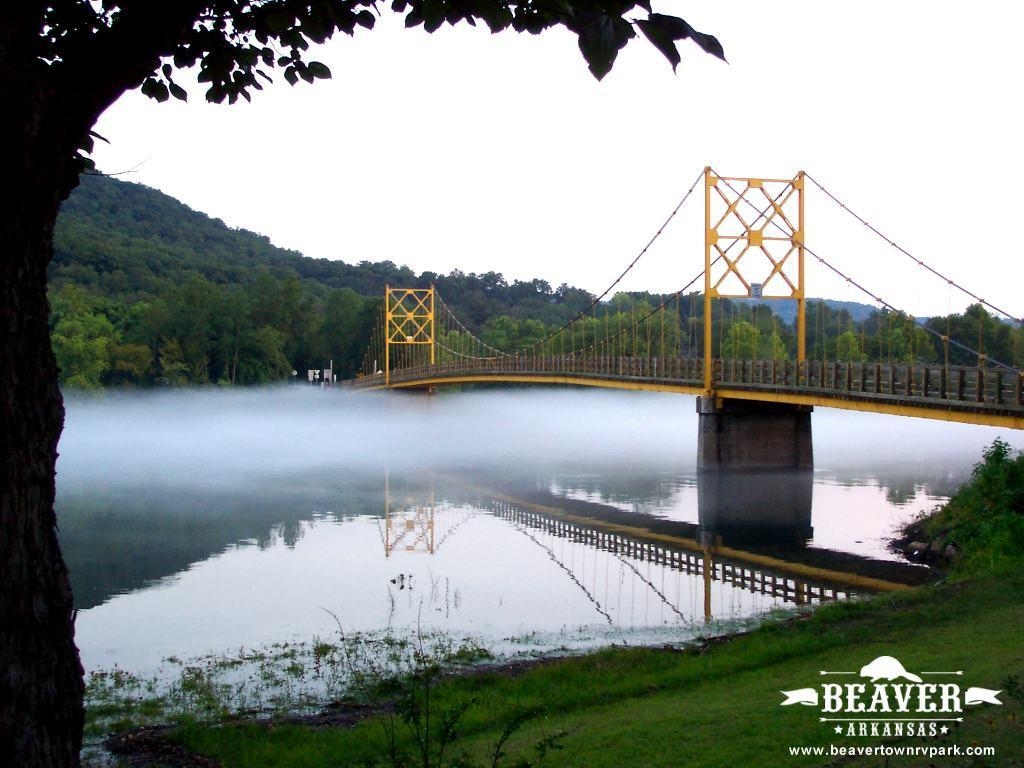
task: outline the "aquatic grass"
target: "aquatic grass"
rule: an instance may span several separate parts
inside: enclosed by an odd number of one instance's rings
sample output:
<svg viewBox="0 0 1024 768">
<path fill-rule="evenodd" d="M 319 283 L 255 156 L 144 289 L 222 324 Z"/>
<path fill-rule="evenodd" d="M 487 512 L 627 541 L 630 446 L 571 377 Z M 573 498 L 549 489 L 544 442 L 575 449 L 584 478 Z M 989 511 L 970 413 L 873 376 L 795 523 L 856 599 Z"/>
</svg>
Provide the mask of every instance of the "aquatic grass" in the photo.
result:
<svg viewBox="0 0 1024 768">
<path fill-rule="evenodd" d="M 275 643 L 261 649 L 239 649 L 235 653 L 184 660 L 174 657 L 165 660 L 173 673 L 169 679 L 143 679 L 123 670 L 100 671 L 90 676 L 87 695 L 88 730 L 94 737 L 111 730 L 168 722 L 211 722 L 242 716 L 262 718 L 320 710 L 326 702 L 365 702 L 394 696 L 403 679 L 415 673 L 415 651 L 431 656 L 448 673 L 474 667 L 474 673 L 460 677 L 459 692 L 487 701 L 487 713 L 467 712 L 460 723 L 466 732 L 486 731 L 495 716 L 511 722 L 525 708 L 555 713 L 636 696 L 705 679 L 710 674 L 754 668 L 800 653 L 845 641 L 853 630 L 852 620 L 869 609 L 857 601 L 824 606 L 816 613 L 778 611 L 765 617 L 761 628 L 751 634 L 745 654 L 734 656 L 727 667 L 711 670 L 701 666 L 680 668 L 674 659 L 678 654 L 704 656 L 709 649 L 724 642 L 727 635 L 708 634 L 683 645 L 662 648 L 610 647 L 559 664 L 544 658 L 511 681 L 506 673 L 507 666 L 471 640 L 431 632 L 417 638 L 392 632 L 345 634 L 299 643 Z M 825 631 L 812 635 L 793 635 L 780 629 L 793 622 L 824 622 L 827 627 L 842 622 L 845 632 Z M 445 682 L 436 692 L 438 706 L 450 706 Z M 511 702 L 503 703 L 502 695 L 513 695 Z M 910 595 L 899 595 L 905 603 L 913 599 Z"/>
<path fill-rule="evenodd" d="M 340 633 L 335 637 L 315 637 L 308 642 L 280 642 L 257 648 L 241 648 L 233 652 L 186 659 L 170 656 L 155 674 L 145 677 L 117 667 L 92 671 L 86 678 L 86 736 L 95 740 L 107 733 L 142 726 L 189 721 L 210 722 L 241 716 L 267 718 L 277 715 L 310 712 L 322 707 L 325 702 L 350 700 L 360 692 L 353 680 L 350 659 L 356 656 L 377 659 L 387 673 L 380 680 L 397 679 L 406 671 L 402 661 L 411 646 L 411 639 L 391 630 L 378 633 Z M 491 654 L 470 638 L 453 637 L 438 631 L 422 634 L 423 646 L 449 669 L 459 669 L 491 659 Z"/>
</svg>

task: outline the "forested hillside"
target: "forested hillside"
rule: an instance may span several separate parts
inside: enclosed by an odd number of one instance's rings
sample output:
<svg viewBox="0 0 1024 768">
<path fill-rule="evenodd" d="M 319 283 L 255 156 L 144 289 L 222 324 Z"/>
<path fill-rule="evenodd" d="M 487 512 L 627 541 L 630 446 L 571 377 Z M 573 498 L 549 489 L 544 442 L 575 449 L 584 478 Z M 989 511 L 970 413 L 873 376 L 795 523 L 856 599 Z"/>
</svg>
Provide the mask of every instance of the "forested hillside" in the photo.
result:
<svg viewBox="0 0 1024 768">
<path fill-rule="evenodd" d="M 283 381 L 333 360 L 339 379 L 357 372 L 369 339 L 378 323 L 384 285 L 421 288 L 432 284 L 469 330 L 493 347 L 511 352 L 536 342 L 592 304 L 592 294 L 563 284 L 555 288 L 541 279 L 507 282 L 501 274 L 417 274 L 390 261 L 368 261 L 373 254 L 353 254 L 353 263 L 310 258 L 272 245 L 266 236 L 232 228 L 153 189 L 101 176 L 86 176 L 63 208 L 55 234 L 55 256 L 50 273 L 52 338 L 64 386 L 80 388 L 206 384 L 236 385 Z M 1021 331 L 974 305 L 963 314 L 928 319 L 927 328 L 902 313 L 881 312 L 861 303 L 808 300 L 807 352 L 810 359 L 977 364 L 978 357 L 955 342 L 1016 366 L 1024 350 Z M 793 302 L 715 301 L 715 354 L 727 358 L 790 358 L 796 353 L 792 323 Z M 620 292 L 598 305 L 580 325 L 580 338 L 593 340 L 601 328 L 626 327 L 661 304 L 663 295 Z M 690 294 L 658 314 L 660 335 L 668 332 L 683 354 L 701 354 L 704 327 L 699 294 Z M 636 345 L 624 354 L 651 354 Z"/>
<path fill-rule="evenodd" d="M 434 283 L 447 302 L 473 331 L 480 332 L 487 319 L 504 317 L 556 325 L 565 322 L 592 299 L 587 292 L 564 285 L 554 289 L 543 280 L 507 283 L 500 274 L 419 274 L 388 261 L 350 263 L 312 258 L 272 245 L 266 236 L 232 228 L 155 190 L 103 176 L 87 176 L 63 206 L 55 234 L 55 255 L 50 271 L 53 340 L 65 385 L 82 388 L 116 385 L 255 384 L 288 379 L 292 371 L 324 367 L 332 358 L 339 377 L 351 375 L 358 367 L 381 302 L 384 285 L 424 287 Z"/>
</svg>

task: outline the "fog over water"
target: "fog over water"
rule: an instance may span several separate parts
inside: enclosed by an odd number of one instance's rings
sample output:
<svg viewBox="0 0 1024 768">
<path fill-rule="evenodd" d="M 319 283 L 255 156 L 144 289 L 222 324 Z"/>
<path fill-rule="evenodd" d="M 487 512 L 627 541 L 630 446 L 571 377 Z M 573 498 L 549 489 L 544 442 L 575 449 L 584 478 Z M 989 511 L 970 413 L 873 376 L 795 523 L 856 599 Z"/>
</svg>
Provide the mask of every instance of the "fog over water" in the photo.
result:
<svg viewBox="0 0 1024 768">
<path fill-rule="evenodd" d="M 68 399 L 66 425 L 59 449 L 58 486 L 65 493 L 88 485 L 114 483 L 162 483 L 195 487 L 216 486 L 322 468 L 413 470 L 555 464 L 669 465 L 685 472 L 696 466 L 696 418 L 694 398 L 671 394 L 611 392 L 585 389 L 492 391 L 435 395 L 350 393 L 296 386 L 275 389 L 171 391 Z M 868 461 L 876 467 L 930 464 L 937 457 L 972 464 L 997 435 L 1014 445 L 1024 444 L 1017 432 L 943 422 L 819 409 L 813 416 L 816 469 L 855 467 Z"/>
<path fill-rule="evenodd" d="M 586 391 L 545 391 L 529 390 L 441 395 L 350 393 L 294 385 L 288 388 L 238 391 L 195 390 L 108 396 L 95 399 L 70 399 L 58 466 L 60 489 L 110 480 L 208 486 L 325 467 L 374 468 L 386 466 L 395 471 L 453 467 L 492 467 L 523 462 L 535 465 L 567 461 L 643 463 L 652 459 L 688 468 L 696 456 L 695 417 L 693 398 Z"/>
<path fill-rule="evenodd" d="M 814 479 L 754 478 L 737 498 L 732 485 L 713 489 L 725 506 L 707 509 L 711 491 L 697 484 L 695 398 L 677 395 L 576 389 L 527 389 L 419 394 L 369 394 L 293 386 L 258 390 L 183 390 L 68 398 L 65 431 L 60 444 L 57 510 L 62 544 L 79 608 L 77 637 L 86 668 L 156 669 L 164 659 L 308 638 L 334 629 L 328 610 L 342 618 L 347 631 L 374 631 L 420 625 L 467 636 L 502 652 L 681 639 L 705 629 L 707 621 L 740 621 L 794 604 L 786 571 L 755 575 L 784 585 L 777 591 L 751 588 L 747 561 L 716 562 L 713 580 L 702 581 L 700 563 L 687 554 L 709 530 L 735 551 L 767 542 L 731 538 L 737 518 L 762 514 L 791 544 L 776 557 L 844 571 L 863 569 L 897 580 L 907 568 L 883 547 L 894 526 L 949 496 L 997 435 L 1020 448 L 1021 435 L 980 427 L 820 409 L 813 416 L 815 463 Z M 559 519 L 560 510 L 610 521 L 620 514 L 661 526 L 684 542 L 683 560 L 607 540 L 607 528 Z M 850 590 L 839 582 L 819 586 L 841 598 Z"/>
</svg>

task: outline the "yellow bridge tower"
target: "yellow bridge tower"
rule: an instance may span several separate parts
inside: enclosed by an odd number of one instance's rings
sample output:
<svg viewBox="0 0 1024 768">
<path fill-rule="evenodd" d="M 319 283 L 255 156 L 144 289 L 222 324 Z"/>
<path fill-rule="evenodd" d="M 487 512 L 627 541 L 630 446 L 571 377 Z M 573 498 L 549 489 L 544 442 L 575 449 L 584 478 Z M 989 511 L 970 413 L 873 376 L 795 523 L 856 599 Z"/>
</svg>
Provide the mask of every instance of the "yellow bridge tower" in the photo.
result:
<svg viewBox="0 0 1024 768">
<path fill-rule="evenodd" d="M 797 366 L 799 371 L 806 358 L 806 340 L 804 269 L 804 171 L 799 172 L 794 179 L 772 179 L 721 177 L 705 168 L 704 375 L 704 397 L 714 397 L 713 362 L 712 301 L 716 298 L 752 299 L 791 299 L 797 301 Z"/>
<path fill-rule="evenodd" d="M 407 345 L 429 346 L 429 362 L 432 366 L 435 362 L 435 290 L 433 286 L 426 289 L 414 289 L 385 287 L 385 343 L 384 366 L 385 386 L 390 386 L 391 356 L 391 347 Z"/>
</svg>

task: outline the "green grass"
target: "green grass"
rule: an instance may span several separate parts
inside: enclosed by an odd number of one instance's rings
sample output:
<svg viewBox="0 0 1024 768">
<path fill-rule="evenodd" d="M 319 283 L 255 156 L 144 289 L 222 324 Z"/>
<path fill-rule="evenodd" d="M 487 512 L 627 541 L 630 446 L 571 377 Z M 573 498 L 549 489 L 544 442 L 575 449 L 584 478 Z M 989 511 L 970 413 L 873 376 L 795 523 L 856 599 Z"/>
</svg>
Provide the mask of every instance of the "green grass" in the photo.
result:
<svg viewBox="0 0 1024 768">
<path fill-rule="evenodd" d="M 927 588 L 855 603 L 834 604 L 798 619 L 771 624 L 725 642 L 709 642 L 691 650 L 613 649 L 541 665 L 517 676 L 489 673 L 442 680 L 431 691 L 438 712 L 466 699 L 475 702 L 462 719 L 460 738 L 448 753 L 454 758 L 465 752 L 473 764 L 486 765 L 505 724 L 526 708 L 542 711 L 510 738 L 506 766 L 521 758 L 536 761 L 533 746 L 553 734 L 565 732 L 544 764 L 566 766 L 782 766 L 831 764 L 876 766 L 929 765 L 1024 765 L 1024 733 L 1022 700 L 1003 693 L 1004 707 L 984 706 L 969 708 L 953 734 L 933 739 L 889 739 L 890 744 L 942 745 L 975 743 L 997 747 L 996 759 L 944 758 L 900 761 L 894 758 L 802 758 L 789 755 L 787 746 L 878 744 L 885 740 L 837 737 L 818 721 L 815 707 L 780 707 L 780 690 L 816 686 L 820 669 L 856 669 L 880 655 L 896 655 L 909 670 L 964 669 L 963 685 L 1015 691 L 1014 681 L 1024 681 L 1024 575 L 1013 574 Z M 387 743 L 379 716 L 349 728 L 320 728 L 273 724 L 187 724 L 173 736 L 192 750 L 220 759 L 225 766 L 357 766 L 386 763 Z"/>
</svg>

